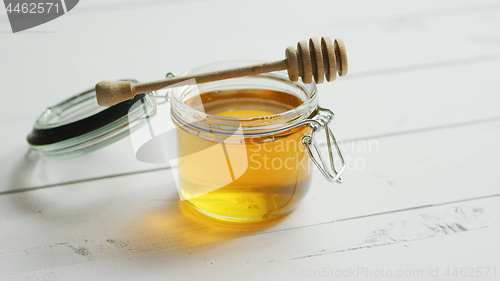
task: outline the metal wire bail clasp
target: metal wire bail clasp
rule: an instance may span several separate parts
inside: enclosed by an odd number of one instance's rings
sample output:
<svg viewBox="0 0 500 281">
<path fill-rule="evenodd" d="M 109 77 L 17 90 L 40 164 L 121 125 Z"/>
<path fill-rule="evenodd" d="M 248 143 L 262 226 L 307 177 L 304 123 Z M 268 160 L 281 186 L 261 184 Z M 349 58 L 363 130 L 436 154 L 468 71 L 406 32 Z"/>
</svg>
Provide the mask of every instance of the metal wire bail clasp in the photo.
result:
<svg viewBox="0 0 500 281">
<path fill-rule="evenodd" d="M 310 125 L 314 131 L 309 135 L 305 135 L 302 140 L 303 144 L 307 147 L 308 152 L 313 162 L 329 182 L 337 182 L 341 183 L 342 181 L 341 175 L 345 168 L 345 162 L 335 138 L 329 126 L 330 121 L 334 118 L 334 113 L 328 109 L 320 107 L 318 113 L 314 118 L 310 119 Z M 328 149 L 329 165 L 328 165 L 319 149 L 314 137 L 315 133 L 322 129 L 326 130 L 325 131 Z M 336 153 L 340 160 L 341 165 L 340 170 L 336 168 L 334 158 L 333 147 L 335 147 Z"/>
</svg>

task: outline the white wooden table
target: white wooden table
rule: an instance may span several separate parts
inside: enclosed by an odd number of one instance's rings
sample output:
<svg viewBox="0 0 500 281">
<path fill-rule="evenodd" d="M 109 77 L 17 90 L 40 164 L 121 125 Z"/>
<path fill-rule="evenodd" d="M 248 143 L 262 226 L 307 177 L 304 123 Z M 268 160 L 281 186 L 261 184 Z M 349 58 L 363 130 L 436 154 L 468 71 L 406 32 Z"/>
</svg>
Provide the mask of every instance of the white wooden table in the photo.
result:
<svg viewBox="0 0 500 281">
<path fill-rule="evenodd" d="M 81 1 L 76 8 L 63 17 L 24 32 L 12 35 L 3 6 L 0 11 L 0 131 L 0 280 L 386 280 L 500 280 L 500 149 L 500 2 L 488 0 L 350 1 L 155 1 L 108 1 Z M 343 79 L 319 86 L 321 105 L 336 111 L 333 129 L 349 161 L 342 185 L 330 184 L 316 171 L 311 191 L 298 209 L 281 220 L 260 228 L 238 225 L 227 227 L 202 220 L 180 204 L 170 170 L 163 165 L 141 163 L 135 159 L 129 138 L 89 155 L 65 161 L 48 161 L 29 151 L 25 138 L 37 116 L 47 107 L 104 79 L 134 78 L 143 81 L 161 78 L 168 71 L 180 73 L 209 62 L 233 59 L 275 60 L 283 57 L 284 48 L 308 37 L 325 35 L 345 39 L 350 61 L 350 73 Z"/>
</svg>

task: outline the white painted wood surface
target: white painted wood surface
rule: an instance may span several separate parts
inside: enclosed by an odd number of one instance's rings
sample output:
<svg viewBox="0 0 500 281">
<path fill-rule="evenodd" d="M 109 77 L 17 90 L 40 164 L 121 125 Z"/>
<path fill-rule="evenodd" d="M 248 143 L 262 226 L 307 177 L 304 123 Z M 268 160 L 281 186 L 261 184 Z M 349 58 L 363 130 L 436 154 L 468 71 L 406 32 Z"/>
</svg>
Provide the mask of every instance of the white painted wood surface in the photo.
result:
<svg viewBox="0 0 500 281">
<path fill-rule="evenodd" d="M 285 1 L 81 1 L 75 9 L 61 18 L 19 34 L 11 34 L 5 11 L 0 9 L 0 78 L 3 101 L 0 105 L 0 127 L 2 133 L 0 152 L 0 280 L 255 280 L 386 280 L 499 280 L 500 190 L 499 186 L 500 98 L 500 2 L 476 0 L 449 1 L 311 1 L 305 2 Z M 321 105 L 336 111 L 333 128 L 349 161 L 343 185 L 331 185 L 316 172 L 311 191 L 297 210 L 280 220 L 258 228 L 239 225 L 227 226 L 197 215 L 178 201 L 170 169 L 163 165 L 144 164 L 136 161 L 128 138 L 94 153 L 68 161 L 47 161 L 28 151 L 25 138 L 34 120 L 44 108 L 103 79 L 134 78 L 145 81 L 160 78 L 168 71 L 182 73 L 201 64 L 228 59 L 252 59 L 272 60 L 283 56 L 282 49 L 298 40 L 325 35 L 342 38 L 347 43 L 351 71 L 347 77 L 319 87 Z"/>
</svg>

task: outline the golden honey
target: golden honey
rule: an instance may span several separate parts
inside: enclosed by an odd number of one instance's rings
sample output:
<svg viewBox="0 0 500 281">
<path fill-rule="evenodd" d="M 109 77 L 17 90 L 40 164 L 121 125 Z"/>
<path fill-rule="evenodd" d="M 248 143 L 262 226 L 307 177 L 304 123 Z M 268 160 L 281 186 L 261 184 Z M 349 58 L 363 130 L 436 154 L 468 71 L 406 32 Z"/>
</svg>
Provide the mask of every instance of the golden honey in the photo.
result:
<svg viewBox="0 0 500 281">
<path fill-rule="evenodd" d="M 246 134 L 255 120 L 260 122 L 264 120 L 269 127 L 282 122 L 280 115 L 301 105 L 304 101 L 296 95 L 280 91 L 261 89 L 235 89 L 205 92 L 194 98 L 187 99 L 184 103 L 189 107 L 207 113 L 205 123 L 212 124 L 217 118 L 225 118 L 235 121 L 239 124 L 239 131 L 222 136 L 216 131 L 197 131 L 196 124 L 182 126 L 178 126 L 178 159 L 179 185 L 181 196 L 203 213 L 220 219 L 240 221 L 256 221 L 290 212 L 306 194 L 310 186 L 311 176 L 310 172 L 311 164 L 310 158 L 302 140 L 305 135 L 311 133 L 311 127 L 306 124 L 273 133 Z"/>
</svg>

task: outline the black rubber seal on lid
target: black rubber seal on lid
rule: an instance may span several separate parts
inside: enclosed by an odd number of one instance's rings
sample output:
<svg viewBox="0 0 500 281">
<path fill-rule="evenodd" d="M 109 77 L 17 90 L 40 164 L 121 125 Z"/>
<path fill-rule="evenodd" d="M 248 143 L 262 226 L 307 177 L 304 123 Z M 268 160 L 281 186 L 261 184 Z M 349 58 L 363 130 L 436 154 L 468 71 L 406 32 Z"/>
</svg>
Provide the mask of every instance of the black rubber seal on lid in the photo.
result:
<svg viewBox="0 0 500 281">
<path fill-rule="evenodd" d="M 134 103 L 145 97 L 145 94 L 138 94 L 133 99 L 121 102 L 121 103 L 114 105 L 96 114 L 80 120 L 57 127 L 45 129 L 39 129 L 33 128 L 32 132 L 27 137 L 27 142 L 31 145 L 48 145 L 80 136 L 105 126 L 115 121 L 128 114 L 129 110 Z M 93 89 L 88 92 L 94 91 Z"/>
</svg>

